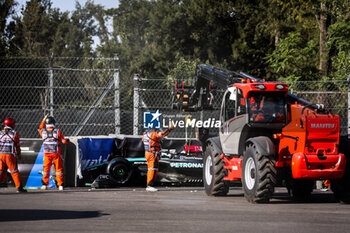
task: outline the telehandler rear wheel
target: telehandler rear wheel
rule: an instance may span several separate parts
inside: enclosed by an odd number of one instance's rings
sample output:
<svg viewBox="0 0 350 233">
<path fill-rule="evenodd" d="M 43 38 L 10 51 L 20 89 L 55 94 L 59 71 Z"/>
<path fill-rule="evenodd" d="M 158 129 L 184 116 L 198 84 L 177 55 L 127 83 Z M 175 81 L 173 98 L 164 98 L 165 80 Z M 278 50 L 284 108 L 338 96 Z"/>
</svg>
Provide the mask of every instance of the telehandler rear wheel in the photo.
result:
<svg viewBox="0 0 350 233">
<path fill-rule="evenodd" d="M 254 144 L 249 144 L 246 148 L 246 150 L 244 154 L 242 172 L 242 186 L 244 193 L 245 198 L 250 202 L 255 203 L 265 203 L 269 201 L 274 191 L 274 188 L 277 181 L 277 172 L 274 166 L 274 161 L 272 156 L 264 156 L 260 154 Z"/>
<path fill-rule="evenodd" d="M 331 180 L 331 184 L 330 186 L 335 198 L 339 201 L 344 204 L 350 204 L 350 172 L 348 169 L 350 166 L 347 166 L 347 168 L 344 175 L 341 179 L 335 180 Z"/>
<path fill-rule="evenodd" d="M 204 156 L 203 178 L 205 190 L 208 196 L 223 196 L 227 194 L 229 190 L 229 186 L 227 182 L 223 180 L 225 176 L 226 176 L 224 166 L 225 165 L 224 161 L 220 158 L 220 154 L 216 152 L 211 144 L 209 144 L 206 148 Z"/>
<path fill-rule="evenodd" d="M 340 137 L 339 146 L 339 152 L 343 153 L 346 157 L 346 165 L 345 172 L 342 178 L 340 179 L 335 180 L 331 180 L 331 182 L 330 187 L 333 192 L 335 198 L 339 201 L 344 204 L 350 204 L 350 142 L 347 136 L 342 136 Z"/>
<path fill-rule="evenodd" d="M 293 200 L 299 202 L 305 202 L 309 201 L 311 193 L 312 193 L 314 186 L 314 184 L 315 182 L 311 180 L 300 180 L 295 179 L 291 180 L 289 185 L 287 185 L 288 193 Z"/>
</svg>

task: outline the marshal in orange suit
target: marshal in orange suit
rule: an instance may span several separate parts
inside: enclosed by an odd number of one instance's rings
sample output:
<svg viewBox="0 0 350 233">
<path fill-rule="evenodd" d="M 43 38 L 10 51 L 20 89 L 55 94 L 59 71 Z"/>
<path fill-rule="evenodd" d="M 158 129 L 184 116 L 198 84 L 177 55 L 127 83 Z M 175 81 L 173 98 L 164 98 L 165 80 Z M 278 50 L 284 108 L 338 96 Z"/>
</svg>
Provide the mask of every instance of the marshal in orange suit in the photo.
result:
<svg viewBox="0 0 350 233">
<path fill-rule="evenodd" d="M 147 163 L 148 167 L 147 178 L 147 184 L 146 191 L 154 192 L 159 190 L 153 187 L 157 176 L 159 163 L 159 158 L 158 153 L 161 149 L 160 144 L 160 139 L 166 136 L 175 128 L 172 124 L 171 127 L 162 132 L 156 129 L 149 131 L 145 132 L 145 133 L 142 138 L 142 140 L 144 144 L 145 152 L 145 156 Z"/>
<path fill-rule="evenodd" d="M 14 130 L 15 126 L 15 120 L 11 118 L 6 118 L 4 121 L 4 129 L 0 133 L 0 182 L 3 182 L 6 176 L 7 169 L 9 171 L 17 188 L 17 192 L 20 193 L 27 192 L 22 186 L 20 180 L 20 176 L 17 164 L 17 160 L 16 155 L 18 156 L 18 159 L 22 159 L 21 151 L 20 146 L 20 141 L 18 133 Z"/>
<path fill-rule="evenodd" d="M 61 153 L 61 149 L 60 144 L 68 144 L 70 139 L 65 139 L 63 135 L 59 129 L 55 128 L 55 119 L 51 116 L 46 115 L 40 125 L 39 130 L 38 130 L 43 140 L 44 160 L 43 176 L 41 189 L 46 191 L 50 176 L 50 170 L 53 162 L 56 172 L 57 185 L 59 190 L 63 190 L 63 171 Z"/>
</svg>

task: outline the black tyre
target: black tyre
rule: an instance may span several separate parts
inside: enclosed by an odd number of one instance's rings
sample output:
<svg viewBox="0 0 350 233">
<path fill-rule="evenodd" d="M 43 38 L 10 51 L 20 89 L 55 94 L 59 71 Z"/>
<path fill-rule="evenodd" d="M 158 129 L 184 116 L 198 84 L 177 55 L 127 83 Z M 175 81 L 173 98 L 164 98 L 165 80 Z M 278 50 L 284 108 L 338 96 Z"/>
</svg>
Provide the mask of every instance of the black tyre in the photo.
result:
<svg viewBox="0 0 350 233">
<path fill-rule="evenodd" d="M 133 174 L 133 170 L 131 165 L 128 161 L 123 158 L 119 157 L 112 159 L 109 163 L 106 170 L 107 174 L 109 174 L 114 182 L 118 184 L 124 184 L 128 183 L 131 179 Z"/>
<path fill-rule="evenodd" d="M 311 180 L 300 180 L 292 179 L 289 185 L 287 185 L 288 192 L 290 196 L 294 201 L 301 202 L 308 202 L 309 200 L 314 187 L 315 181 Z"/>
<path fill-rule="evenodd" d="M 209 144 L 206 148 L 204 155 L 203 179 L 203 181 L 206 193 L 210 196 L 223 196 L 227 194 L 229 190 L 229 186 L 227 182 L 223 180 L 226 175 L 224 167 L 225 163 L 224 162 L 220 157 L 220 154 L 216 152 L 211 144 Z"/>
<path fill-rule="evenodd" d="M 345 154 L 346 158 L 346 169 L 344 174 L 342 178 L 337 180 L 331 180 L 331 184 L 330 186 L 336 199 L 342 203 L 345 204 L 350 204 L 350 153 L 350 149 L 349 140 L 347 136 L 342 136 L 341 138 L 340 136 L 339 148 L 339 152 Z"/>
<path fill-rule="evenodd" d="M 254 144 L 249 144 L 246 148 L 244 155 L 243 161 L 242 176 L 242 186 L 245 198 L 250 202 L 255 203 L 265 203 L 269 201 L 274 191 L 274 188 L 277 182 L 277 171 L 274 165 L 274 160 L 272 156 L 264 156 L 260 154 Z"/>
<path fill-rule="evenodd" d="M 333 192 L 335 198 L 340 202 L 344 204 L 350 204 L 350 171 L 346 170 L 346 171 L 342 179 L 334 180 L 331 181 L 331 189 Z"/>
</svg>

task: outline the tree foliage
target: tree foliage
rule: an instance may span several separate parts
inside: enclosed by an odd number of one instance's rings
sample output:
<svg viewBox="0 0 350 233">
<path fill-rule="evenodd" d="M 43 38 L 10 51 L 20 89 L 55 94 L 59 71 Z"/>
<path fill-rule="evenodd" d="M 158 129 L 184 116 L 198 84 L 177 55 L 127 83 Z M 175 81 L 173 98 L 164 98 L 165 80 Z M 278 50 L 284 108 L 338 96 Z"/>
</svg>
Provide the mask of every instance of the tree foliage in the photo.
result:
<svg viewBox="0 0 350 233">
<path fill-rule="evenodd" d="M 290 32 L 287 36 L 279 42 L 276 50 L 271 53 L 268 57 L 268 61 L 271 65 L 270 66 L 274 72 L 281 75 L 282 80 L 288 81 L 309 80 L 313 80 L 320 76 L 316 66 L 315 65 L 318 61 L 317 57 L 318 49 L 317 42 L 313 40 L 308 41 L 298 32 Z"/>
<path fill-rule="evenodd" d="M 0 0 L 0 45 L 0 56 L 4 56 L 7 54 L 6 41 L 6 40 L 8 37 L 5 30 L 6 28 L 7 20 L 14 12 L 14 8 L 15 4 L 14 0 Z"/>
<path fill-rule="evenodd" d="M 52 8 L 51 0 L 31 0 L 27 1 L 19 16 L 13 16 L 12 20 L 7 25 L 5 31 L 6 41 L 7 55 L 12 56 L 71 56 L 73 57 L 94 56 L 96 53 L 93 47 L 93 36 L 99 36 L 102 38 L 105 34 L 104 20 L 101 20 L 101 15 L 104 10 L 102 6 L 96 5 L 90 0 L 82 6 L 76 1 L 76 9 L 72 12 L 62 12 L 56 8 Z"/>
<path fill-rule="evenodd" d="M 52 8 L 51 0 L 28 0 L 19 15 L 12 14 L 16 0 L 0 0 L 0 56 L 7 56 L 103 56 L 112 57 L 118 53 L 122 79 L 130 84 L 135 73 L 143 77 L 164 77 L 173 73 L 183 74 L 181 67 L 188 63 L 207 63 L 245 72 L 268 80 L 279 79 L 291 80 L 344 79 L 350 73 L 350 40 L 350 0 L 229 0 L 225 1 L 209 0 L 120 0 L 116 8 L 106 9 L 90 0 L 81 6 L 77 1 L 75 11 L 65 12 Z M 113 20 L 112 28 L 107 25 Z M 96 37 L 100 42 L 94 45 Z"/>
</svg>

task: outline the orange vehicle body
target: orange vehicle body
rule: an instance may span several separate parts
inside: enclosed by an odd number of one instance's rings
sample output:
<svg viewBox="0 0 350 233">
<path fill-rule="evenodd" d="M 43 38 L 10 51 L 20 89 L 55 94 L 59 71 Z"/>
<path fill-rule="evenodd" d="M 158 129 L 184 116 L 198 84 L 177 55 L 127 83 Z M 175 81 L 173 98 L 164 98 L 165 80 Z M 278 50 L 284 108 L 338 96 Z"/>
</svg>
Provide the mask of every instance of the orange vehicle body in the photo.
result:
<svg viewBox="0 0 350 233">
<path fill-rule="evenodd" d="M 304 106 L 296 103 L 290 106 L 290 114 L 291 120 L 289 124 L 282 129 L 282 134 L 279 136 L 280 140 L 278 151 L 278 159 L 276 163 L 276 167 L 280 167 L 291 166 L 293 178 L 312 179 L 338 179 L 342 177 L 345 171 L 346 163 L 344 154 L 338 153 L 340 128 L 340 120 L 338 115 L 324 114 L 319 114 L 316 110 L 312 110 L 307 108 L 303 112 Z"/>
<path fill-rule="evenodd" d="M 240 88 L 243 92 L 244 99 L 245 98 L 247 98 L 250 91 L 260 91 L 264 92 L 268 91 L 285 92 L 287 96 L 288 87 L 286 84 L 282 83 L 264 83 L 250 82 L 248 83 L 237 83 L 232 86 Z M 283 86 L 283 89 L 277 89 L 276 86 L 279 85 Z M 264 88 L 262 89 L 257 87 L 264 86 Z"/>
<path fill-rule="evenodd" d="M 275 144 L 277 155 L 275 166 L 281 168 L 285 167 L 290 168 L 294 179 L 339 179 L 344 175 L 346 164 L 345 155 L 338 152 L 340 131 L 340 119 L 338 115 L 332 115 L 329 113 L 319 113 L 315 110 L 300 104 L 294 103 L 289 106 L 288 115 L 288 124 L 282 128 L 282 132 L 274 135 L 276 139 L 280 141 Z M 243 161 L 242 157 L 226 156 L 223 153 L 220 157 L 225 163 L 224 167 L 227 171 L 227 174 L 223 180 L 230 181 L 234 181 L 242 179 L 242 169 Z M 250 91 L 259 91 L 259 89 L 255 86 L 262 83 L 244 83 L 234 84 L 234 86 L 239 87 L 243 92 L 244 98 L 247 98 Z M 287 96 L 288 88 L 286 84 L 276 83 L 263 83 L 265 88 L 260 91 L 284 91 Z M 276 85 L 283 85 L 284 89 L 276 90 Z"/>
<path fill-rule="evenodd" d="M 350 159 L 345 157 L 349 155 L 350 147 L 349 139 L 344 136 L 340 137 L 340 117 L 327 111 L 322 104 L 312 103 L 288 92 L 288 85 L 276 82 L 267 82 L 263 79 L 254 77 L 241 71 L 233 71 L 220 67 L 201 64 L 197 64 L 194 86 L 186 86 L 184 82 L 176 82 L 173 100 L 173 109 L 191 112 L 196 112 L 206 110 L 215 110 L 215 99 L 221 100 L 221 106 L 219 114 L 221 124 L 215 136 L 206 129 L 206 134 L 201 141 L 205 149 L 203 156 L 203 183 L 206 194 L 210 196 L 222 196 L 227 194 L 232 181 L 241 181 L 245 198 L 252 203 L 266 203 L 271 199 L 276 187 L 283 186 L 288 189 L 288 194 L 296 201 L 307 201 L 314 188 L 314 181 L 326 180 L 336 199 L 345 203 L 350 203 Z M 217 90 L 225 90 L 224 95 L 218 95 Z"/>
</svg>

